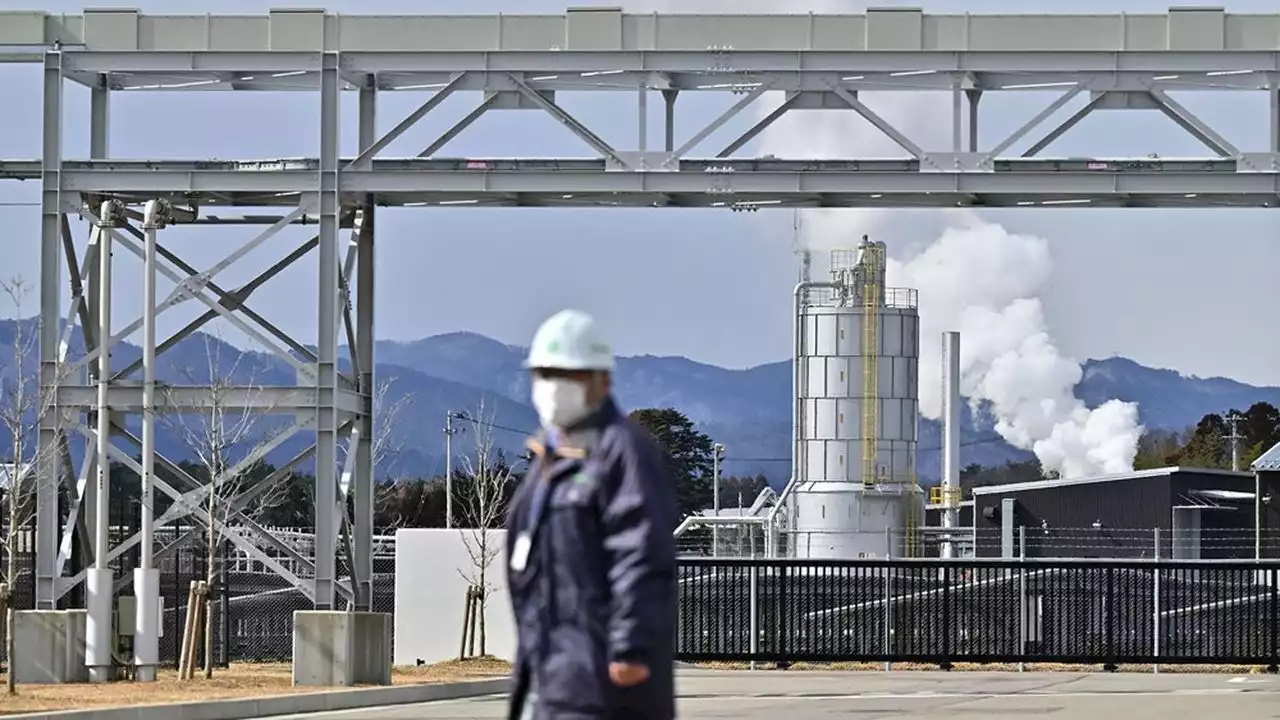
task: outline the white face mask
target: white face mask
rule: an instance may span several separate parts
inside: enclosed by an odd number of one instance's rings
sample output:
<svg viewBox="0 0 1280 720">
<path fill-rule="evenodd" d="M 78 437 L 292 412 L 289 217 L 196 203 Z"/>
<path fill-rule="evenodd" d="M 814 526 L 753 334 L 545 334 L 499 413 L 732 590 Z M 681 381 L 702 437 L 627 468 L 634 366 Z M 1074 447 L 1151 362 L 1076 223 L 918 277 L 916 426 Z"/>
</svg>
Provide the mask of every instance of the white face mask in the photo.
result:
<svg viewBox="0 0 1280 720">
<path fill-rule="evenodd" d="M 543 427 L 549 429 L 566 427 L 585 417 L 589 412 L 586 385 L 580 382 L 561 378 L 535 378 L 532 382 L 532 401 Z"/>
</svg>

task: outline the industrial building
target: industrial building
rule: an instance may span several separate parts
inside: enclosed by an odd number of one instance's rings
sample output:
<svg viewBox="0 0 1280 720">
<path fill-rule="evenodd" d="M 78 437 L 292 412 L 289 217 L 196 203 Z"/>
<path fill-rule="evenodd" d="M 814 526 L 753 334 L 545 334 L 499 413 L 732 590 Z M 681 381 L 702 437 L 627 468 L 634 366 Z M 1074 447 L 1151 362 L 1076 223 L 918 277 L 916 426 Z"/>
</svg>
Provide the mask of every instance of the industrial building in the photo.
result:
<svg viewBox="0 0 1280 720">
<path fill-rule="evenodd" d="M 1186 559 L 1254 558 L 1255 554 L 1255 478 L 1252 473 L 1215 469 L 1171 467 L 1092 477 L 1048 480 L 976 487 L 961 509 L 961 524 L 971 527 L 972 553 L 979 557 L 1017 557 L 1025 551 L 1027 557 L 1084 557 L 1151 558 L 1156 556 Z M 941 510 L 932 504 L 926 513 L 933 518 Z"/>
</svg>

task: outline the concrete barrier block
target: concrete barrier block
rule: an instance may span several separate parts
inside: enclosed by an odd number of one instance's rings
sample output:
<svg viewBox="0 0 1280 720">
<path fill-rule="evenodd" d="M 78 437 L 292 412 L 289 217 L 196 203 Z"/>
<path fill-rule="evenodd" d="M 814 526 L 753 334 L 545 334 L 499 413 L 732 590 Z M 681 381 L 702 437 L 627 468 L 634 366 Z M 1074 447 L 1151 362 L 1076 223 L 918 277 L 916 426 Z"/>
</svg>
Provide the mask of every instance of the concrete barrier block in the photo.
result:
<svg viewBox="0 0 1280 720">
<path fill-rule="evenodd" d="M 304 686 L 391 685 L 391 657 L 392 617 L 385 613 L 329 611 L 296 611 L 294 617 L 293 660 L 293 684 Z"/>
<path fill-rule="evenodd" d="M 14 615 L 14 640 L 16 651 L 12 664 L 16 682 L 20 684 L 42 684 L 88 682 L 88 670 L 85 663 L 85 647 L 87 612 L 82 609 L 61 611 L 41 610 L 17 610 Z"/>
</svg>

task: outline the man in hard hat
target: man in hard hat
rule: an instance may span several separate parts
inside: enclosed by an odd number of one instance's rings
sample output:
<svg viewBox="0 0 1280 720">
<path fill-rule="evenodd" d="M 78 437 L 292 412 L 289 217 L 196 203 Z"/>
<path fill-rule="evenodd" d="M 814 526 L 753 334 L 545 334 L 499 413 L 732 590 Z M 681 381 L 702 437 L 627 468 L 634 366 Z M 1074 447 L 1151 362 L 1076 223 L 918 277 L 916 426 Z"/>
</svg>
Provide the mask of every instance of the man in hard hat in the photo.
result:
<svg viewBox="0 0 1280 720">
<path fill-rule="evenodd" d="M 676 553 L 672 535 L 678 521 L 675 489 L 660 448 L 647 431 L 622 413 L 611 397 L 612 352 L 590 315 L 568 309 L 547 319 L 535 334 L 526 365 L 532 373 L 532 399 L 543 429 L 528 442 L 534 461 L 510 504 L 507 523 L 508 582 L 517 626 L 518 642 L 510 720 L 645 718 L 665 720 L 675 717 L 673 663 L 676 614 Z"/>
</svg>

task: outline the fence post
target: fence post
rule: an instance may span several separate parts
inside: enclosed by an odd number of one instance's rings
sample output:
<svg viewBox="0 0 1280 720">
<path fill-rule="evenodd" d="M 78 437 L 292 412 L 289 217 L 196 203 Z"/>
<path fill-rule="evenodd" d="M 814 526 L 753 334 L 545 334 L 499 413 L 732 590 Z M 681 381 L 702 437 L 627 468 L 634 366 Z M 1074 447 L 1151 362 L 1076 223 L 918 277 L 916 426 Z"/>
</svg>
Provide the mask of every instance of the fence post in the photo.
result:
<svg viewBox="0 0 1280 720">
<path fill-rule="evenodd" d="M 949 563 L 943 563 L 942 619 L 943 649 L 942 655 L 944 660 L 939 669 L 952 670 L 951 656 L 953 651 L 952 641 L 953 637 L 951 613 L 953 604 L 952 567 Z"/>
<path fill-rule="evenodd" d="M 1280 624 L 1280 583 L 1280 572 L 1273 566 L 1271 572 L 1271 589 L 1270 602 L 1271 610 L 1270 624 L 1272 668 L 1267 669 L 1272 670 L 1280 661 L 1280 640 L 1277 636 L 1277 629 Z"/>
<path fill-rule="evenodd" d="M 1106 594 L 1103 599 L 1103 605 L 1105 610 L 1106 655 L 1108 661 L 1103 669 L 1114 672 L 1117 668 L 1115 641 L 1115 621 L 1116 615 L 1114 598 L 1115 598 L 1114 584 L 1115 572 L 1114 566 L 1108 566 L 1106 570 Z"/>
<path fill-rule="evenodd" d="M 1028 607 L 1025 563 L 1026 557 L 1026 526 L 1019 526 L 1019 567 L 1020 583 L 1019 620 L 1019 653 L 1018 672 L 1025 672 L 1025 662 L 1027 641 Z"/>
<path fill-rule="evenodd" d="M 887 672 L 892 669 L 892 617 L 891 609 L 892 601 L 892 568 L 887 562 L 884 567 L 883 584 L 884 588 L 883 593 L 884 607 L 883 618 L 884 628 L 883 632 L 884 650 L 886 658 L 883 669 Z"/>
<path fill-rule="evenodd" d="M 756 657 L 759 653 L 758 598 L 758 584 L 759 564 L 753 563 L 749 569 L 749 652 L 751 656 L 750 669 L 754 671 L 757 667 Z"/>
<path fill-rule="evenodd" d="M 1161 541 L 1159 527 L 1153 529 L 1155 567 L 1153 573 L 1153 672 L 1158 674 L 1160 670 L 1159 660 L 1160 656 L 1161 626 L 1160 618 L 1161 610 L 1161 556 L 1160 549 Z"/>
</svg>

